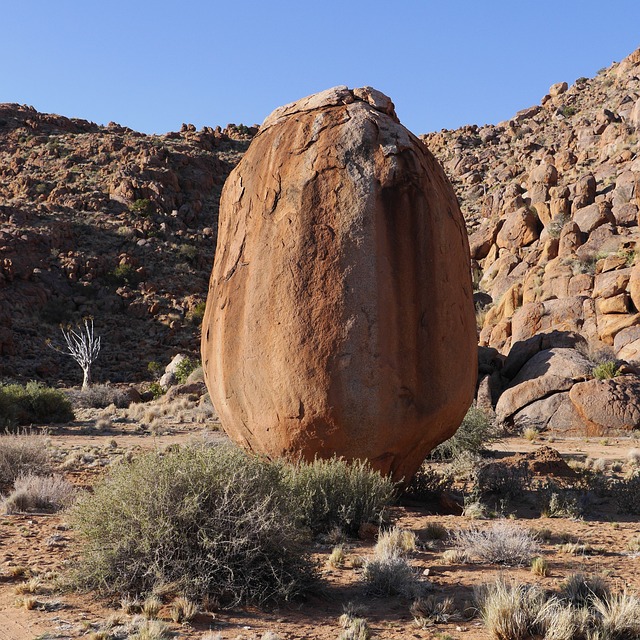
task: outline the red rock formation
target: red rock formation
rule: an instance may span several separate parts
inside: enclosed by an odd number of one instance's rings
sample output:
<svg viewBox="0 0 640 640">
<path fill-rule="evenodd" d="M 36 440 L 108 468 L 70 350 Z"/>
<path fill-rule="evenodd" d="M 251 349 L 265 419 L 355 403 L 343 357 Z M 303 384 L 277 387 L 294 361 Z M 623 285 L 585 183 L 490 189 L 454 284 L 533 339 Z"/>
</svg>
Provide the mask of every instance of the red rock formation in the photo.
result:
<svg viewBox="0 0 640 640">
<path fill-rule="evenodd" d="M 273 456 L 368 458 L 376 468 L 398 480 L 411 478 L 428 452 L 455 432 L 473 397 L 476 374 L 476 335 L 469 266 L 469 249 L 462 216 L 449 182 L 426 146 L 399 124 L 390 99 L 374 90 L 337 87 L 278 109 L 268 117 L 242 160 L 225 185 L 221 201 L 218 243 L 203 326 L 202 353 L 207 387 L 226 431 L 235 441 L 252 450 Z"/>
</svg>

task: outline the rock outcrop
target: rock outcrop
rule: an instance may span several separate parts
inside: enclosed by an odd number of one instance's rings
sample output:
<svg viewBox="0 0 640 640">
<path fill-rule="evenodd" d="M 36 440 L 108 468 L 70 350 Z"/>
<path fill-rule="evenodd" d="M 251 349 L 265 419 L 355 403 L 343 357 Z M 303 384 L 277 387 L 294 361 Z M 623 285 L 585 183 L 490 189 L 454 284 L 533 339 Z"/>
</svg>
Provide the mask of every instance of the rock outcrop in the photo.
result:
<svg viewBox="0 0 640 640">
<path fill-rule="evenodd" d="M 239 444 L 270 456 L 367 458 L 376 469 L 408 482 L 429 451 L 456 431 L 473 397 L 476 373 L 476 338 L 466 232 L 457 202 L 442 169 L 423 144 L 398 123 L 391 100 L 372 88 L 354 89 L 336 87 L 276 110 L 265 121 L 241 162 L 228 178 L 221 198 L 218 243 L 203 324 L 202 354 L 207 386 L 226 432 Z"/>
</svg>

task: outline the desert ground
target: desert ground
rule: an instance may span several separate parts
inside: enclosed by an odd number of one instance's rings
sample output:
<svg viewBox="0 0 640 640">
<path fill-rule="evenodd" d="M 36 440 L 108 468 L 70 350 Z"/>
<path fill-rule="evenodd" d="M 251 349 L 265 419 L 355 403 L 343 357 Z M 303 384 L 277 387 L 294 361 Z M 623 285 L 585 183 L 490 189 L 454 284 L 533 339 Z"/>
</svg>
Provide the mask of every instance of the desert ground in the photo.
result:
<svg viewBox="0 0 640 640">
<path fill-rule="evenodd" d="M 620 514 L 613 499 L 592 496 L 580 517 L 542 517 L 533 497 L 524 495 L 503 505 L 502 512 L 482 518 L 444 513 L 440 505 L 406 499 L 391 509 L 392 524 L 415 533 L 418 545 L 408 556 L 423 594 L 439 600 L 453 599 L 453 614 L 418 625 L 411 612 L 413 597 L 373 597 L 365 592 L 361 576 L 362 559 L 372 556 L 376 532 L 364 531 L 362 538 L 341 540 L 346 555 L 342 567 L 331 566 L 329 558 L 337 540 L 314 539 L 312 554 L 321 568 L 321 589 L 307 598 L 265 610 L 249 607 L 201 611 L 188 623 L 176 624 L 170 619 L 170 598 L 161 594 L 164 603 L 157 616 L 167 624 L 176 638 L 250 639 L 255 638 L 338 638 L 343 631 L 339 618 L 348 607 L 367 621 L 370 638 L 464 638 L 471 640 L 491 637 L 473 607 L 473 588 L 501 576 L 522 583 L 534 583 L 556 593 L 567 578 L 575 572 L 603 576 L 613 590 L 637 594 L 640 589 L 638 539 L 640 528 L 638 517 Z M 127 638 L 127 625 L 135 615 L 125 611 L 117 598 L 105 599 L 90 593 L 71 592 L 58 586 L 77 556 L 76 535 L 63 512 L 54 513 L 21 513 L 0 515 L 0 640 L 20 640 L 78 638 Z M 54 460 L 55 468 L 82 491 L 88 491 L 117 459 L 202 439 L 213 445 L 227 439 L 212 415 L 203 418 L 202 408 L 183 400 L 166 403 L 159 399 L 134 410 L 114 408 L 77 410 L 75 422 L 34 430 Z M 514 454 L 534 454 L 543 447 L 551 447 L 576 469 L 591 468 L 596 475 L 623 474 L 634 467 L 635 439 L 626 435 L 614 438 L 567 438 L 529 434 L 529 438 L 511 437 L 494 442 L 482 457 L 495 461 L 510 460 Z M 442 553 L 456 545 L 452 535 L 461 529 L 490 527 L 501 520 L 537 533 L 539 553 L 547 562 L 546 575 L 534 575 L 530 565 L 511 567 L 478 561 L 446 563 Z M 437 469 L 446 463 L 434 461 L 431 466 Z"/>
</svg>

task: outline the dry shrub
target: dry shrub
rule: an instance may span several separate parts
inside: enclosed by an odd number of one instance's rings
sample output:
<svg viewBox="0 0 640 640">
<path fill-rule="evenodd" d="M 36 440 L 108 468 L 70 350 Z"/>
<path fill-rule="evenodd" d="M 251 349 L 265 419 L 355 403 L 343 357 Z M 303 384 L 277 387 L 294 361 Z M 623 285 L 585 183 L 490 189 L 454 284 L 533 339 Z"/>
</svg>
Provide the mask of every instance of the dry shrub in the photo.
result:
<svg viewBox="0 0 640 640">
<path fill-rule="evenodd" d="M 50 468 L 50 455 L 46 448 L 46 438 L 41 435 L 25 431 L 21 433 L 0 435 L 0 488 L 12 485 L 18 476 L 33 473 L 46 473 Z"/>
<path fill-rule="evenodd" d="M 343 545 L 338 545 L 333 548 L 331 553 L 327 561 L 329 565 L 335 568 L 340 568 L 344 566 L 346 557 Z"/>
<path fill-rule="evenodd" d="M 79 501 L 72 513 L 72 519 L 83 541 L 83 547 L 75 576 L 77 585 L 107 593 L 149 593 L 157 582 L 178 584 L 186 596 L 217 599 L 226 603 L 253 602 L 259 604 L 272 600 L 289 598 L 305 590 L 312 582 L 315 571 L 294 524 L 297 519 L 277 466 L 247 455 L 232 446 L 208 447 L 192 446 L 166 452 L 143 455 L 128 464 L 117 465 L 104 480 L 97 485 L 92 496 Z"/>
<path fill-rule="evenodd" d="M 192 601 L 184 597 L 178 597 L 172 603 L 170 612 L 171 618 L 175 623 L 190 622 L 198 614 L 198 606 Z"/>
<path fill-rule="evenodd" d="M 2 506 L 5 513 L 10 514 L 37 511 L 43 511 L 54 512 L 67 507 L 72 504 L 76 496 L 76 490 L 74 486 L 60 475 L 46 476 L 40 476 L 32 474 L 20 475 L 15 481 L 13 492 L 4 500 Z"/>
<path fill-rule="evenodd" d="M 433 457 L 444 459 L 452 459 L 464 453 L 480 453 L 490 444 L 496 441 L 501 435 L 493 420 L 482 410 L 472 406 L 468 411 L 456 433 L 450 438 L 436 447 L 432 453 Z"/>
<path fill-rule="evenodd" d="M 366 592 L 372 595 L 385 597 L 396 595 L 407 597 L 415 597 L 419 595 L 419 585 L 416 573 L 404 557 L 396 557 L 378 558 L 374 558 L 365 562 L 362 577 L 366 584 Z"/>
<path fill-rule="evenodd" d="M 69 394 L 75 406 L 87 408 L 106 408 L 113 404 L 118 408 L 128 408 L 132 402 L 131 392 L 127 389 L 122 389 L 105 384 L 100 385 L 95 385 L 79 390 L 74 390 Z"/>
<path fill-rule="evenodd" d="M 326 533 L 337 527 L 349 535 L 357 534 L 361 525 L 367 523 L 381 524 L 385 521 L 388 507 L 395 498 L 395 487 L 391 480 L 381 475 L 369 467 L 368 463 L 358 460 L 348 463 L 336 457 L 326 460 L 317 459 L 310 463 L 302 463 L 282 468 L 283 478 L 293 501 L 297 504 L 301 524 L 316 534 Z"/>
<path fill-rule="evenodd" d="M 505 521 L 499 521 L 483 529 L 473 528 L 454 532 L 453 539 L 456 548 L 465 553 L 470 557 L 485 562 L 510 566 L 521 566 L 529 563 L 531 559 L 539 550 L 539 545 L 531 532 L 516 525 Z"/>
<path fill-rule="evenodd" d="M 614 639 L 640 638 L 640 602 L 637 597 L 625 593 L 611 594 L 602 598 L 595 596 L 592 601 L 592 607 L 598 619 L 598 625 L 601 630 L 601 637 Z"/>
</svg>

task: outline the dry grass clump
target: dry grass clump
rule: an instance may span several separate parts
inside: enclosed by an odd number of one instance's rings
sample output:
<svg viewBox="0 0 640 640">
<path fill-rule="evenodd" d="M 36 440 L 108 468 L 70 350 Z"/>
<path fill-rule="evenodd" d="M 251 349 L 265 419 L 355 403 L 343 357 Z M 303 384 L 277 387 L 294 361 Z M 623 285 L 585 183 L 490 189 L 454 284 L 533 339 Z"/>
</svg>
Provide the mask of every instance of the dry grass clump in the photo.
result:
<svg viewBox="0 0 640 640">
<path fill-rule="evenodd" d="M 442 562 L 447 565 L 464 564 L 468 562 L 469 560 L 467 553 L 461 549 L 447 549 L 442 553 L 441 558 Z"/>
<path fill-rule="evenodd" d="M 137 630 L 135 634 L 128 636 L 130 640 L 168 640 L 171 636 L 169 628 L 165 623 L 157 620 L 146 620 L 137 625 Z"/>
<path fill-rule="evenodd" d="M 510 583 L 501 578 L 493 583 L 482 585 L 475 590 L 474 596 L 482 620 L 492 636 L 498 640 L 521 640 L 534 635 L 537 630 L 536 620 L 537 616 L 545 601 L 545 594 L 538 586 Z"/>
<path fill-rule="evenodd" d="M 338 640 L 368 640 L 371 636 L 370 628 L 367 621 L 362 615 L 364 612 L 363 608 L 357 606 L 352 603 L 348 603 L 344 609 L 344 613 L 339 617 L 338 621 L 344 630 L 338 635 Z"/>
<path fill-rule="evenodd" d="M 142 604 L 141 611 L 144 617 L 148 619 L 156 619 L 159 613 L 162 606 L 161 600 L 157 596 L 153 595 L 146 598 Z"/>
<path fill-rule="evenodd" d="M 538 586 L 510 583 L 501 578 L 495 582 L 478 588 L 475 593 L 476 602 L 482 618 L 492 637 L 498 640 L 518 640 L 531 637 L 540 637 L 546 640 L 630 640 L 640 637 L 640 599 L 625 592 L 614 594 L 610 592 L 601 578 L 575 574 L 568 579 L 559 595 L 545 594 Z"/>
<path fill-rule="evenodd" d="M 345 562 L 346 556 L 343 545 L 338 545 L 333 548 L 331 553 L 327 561 L 329 565 L 335 568 L 340 568 L 344 566 Z"/>
<path fill-rule="evenodd" d="M 40 476 L 32 474 L 20 475 L 15 481 L 13 491 L 2 503 L 2 510 L 8 514 L 42 511 L 54 512 L 67 507 L 72 504 L 76 496 L 76 488 L 63 477 L 58 475 L 48 476 Z"/>
<path fill-rule="evenodd" d="M 448 534 L 448 529 L 439 523 L 431 522 L 424 528 L 424 536 L 429 540 L 443 540 L 447 538 Z"/>
<path fill-rule="evenodd" d="M 416 550 L 416 534 L 410 530 L 394 527 L 380 533 L 375 548 L 374 552 L 377 557 L 382 559 L 387 558 L 392 558 L 405 556 Z"/>
<path fill-rule="evenodd" d="M 545 558 L 539 556 L 532 558 L 531 565 L 531 572 L 535 575 L 545 577 L 548 573 L 548 563 Z"/>
<path fill-rule="evenodd" d="M 430 595 L 425 598 L 420 598 L 414 601 L 410 609 L 412 615 L 415 623 L 418 627 L 424 629 L 439 623 L 446 623 L 455 618 L 458 614 L 452 598 L 438 599 L 435 595 Z"/>
<path fill-rule="evenodd" d="M 633 448 L 628 451 L 627 458 L 628 462 L 636 466 L 640 466 L 640 449 L 636 448 Z"/>
<path fill-rule="evenodd" d="M 529 563 L 532 557 L 538 553 L 539 546 L 533 534 L 528 530 L 508 522 L 499 521 L 484 529 L 473 528 L 454 532 L 453 537 L 455 548 L 467 554 L 468 557 L 493 564 L 500 564 L 510 566 L 521 566 Z"/>
<path fill-rule="evenodd" d="M 178 597 L 171 603 L 170 614 L 172 620 L 177 623 L 189 622 L 193 620 L 198 612 L 198 607 L 194 602 L 184 597 Z"/>
<path fill-rule="evenodd" d="M 414 597 L 418 595 L 419 586 L 416 573 L 404 557 L 374 558 L 364 563 L 362 577 L 366 585 L 366 592 L 372 595 L 384 597 L 396 595 L 407 597 Z"/>
<path fill-rule="evenodd" d="M 46 440 L 44 436 L 28 432 L 0 435 L 0 488 L 12 485 L 18 476 L 33 473 L 47 473 L 50 468 L 51 459 L 46 447 Z"/>
</svg>

